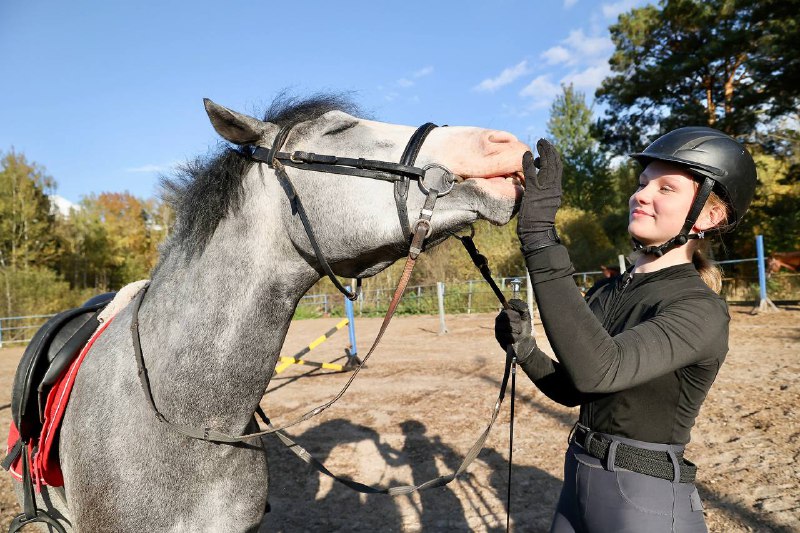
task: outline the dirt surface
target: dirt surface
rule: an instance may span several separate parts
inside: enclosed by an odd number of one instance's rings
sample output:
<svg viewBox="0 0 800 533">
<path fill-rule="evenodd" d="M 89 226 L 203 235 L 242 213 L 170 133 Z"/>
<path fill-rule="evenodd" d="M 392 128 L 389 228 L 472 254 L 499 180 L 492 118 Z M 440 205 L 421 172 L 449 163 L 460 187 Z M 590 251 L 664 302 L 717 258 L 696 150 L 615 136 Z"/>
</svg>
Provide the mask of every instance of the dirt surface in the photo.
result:
<svg viewBox="0 0 800 533">
<path fill-rule="evenodd" d="M 437 317 L 397 317 L 380 347 L 347 393 L 339 402 L 316 418 L 289 430 L 290 434 L 334 472 L 370 485 L 393 486 L 420 482 L 453 471 L 487 425 L 499 390 L 503 358 L 492 337 L 493 314 L 448 316 L 449 333 L 440 336 Z M 748 308 L 732 308 L 731 351 L 703 408 L 686 455 L 699 465 L 698 485 L 710 531 L 800 531 L 800 425 L 798 418 L 800 383 L 800 307 L 787 307 L 783 313 L 751 316 Z M 466 473 L 447 486 L 405 496 L 360 495 L 314 472 L 273 438 L 267 440 L 271 460 L 270 512 L 261 531 L 309 532 L 324 531 L 503 531 L 506 519 L 505 505 L 508 475 L 508 431 L 509 409 L 508 398 L 484 449 Z M 522 374 L 517 383 L 511 523 L 513 531 L 547 531 L 560 488 L 567 436 L 578 410 L 561 407 L 544 398 Z M 333 397 L 350 374 L 319 372 L 308 375 L 309 367 L 293 366 L 273 379 L 263 406 L 275 422 L 285 421 Z M 337 323 L 338 318 L 296 321 L 290 331 L 283 354 L 290 355 Z M 0 349 L 0 403 L 8 403 L 10 384 L 22 349 Z M 309 360 L 328 361 L 341 357 L 348 340 L 344 329 L 309 354 Z M 0 477 L 0 531 L 18 510 L 7 474 Z M 358 346 L 363 355 L 379 327 L 380 319 L 357 319 Z M 0 411 L 0 431 L 7 435 L 8 410 Z"/>
</svg>

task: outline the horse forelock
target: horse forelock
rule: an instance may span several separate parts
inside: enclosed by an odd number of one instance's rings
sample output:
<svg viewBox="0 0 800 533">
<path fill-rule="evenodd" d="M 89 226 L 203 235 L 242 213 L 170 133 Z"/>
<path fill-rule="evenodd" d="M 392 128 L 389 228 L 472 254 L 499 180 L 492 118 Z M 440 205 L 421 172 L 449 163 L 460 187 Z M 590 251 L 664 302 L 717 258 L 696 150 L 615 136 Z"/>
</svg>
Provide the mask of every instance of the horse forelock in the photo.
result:
<svg viewBox="0 0 800 533">
<path fill-rule="evenodd" d="M 316 119 L 331 111 L 342 111 L 355 116 L 366 118 L 361 110 L 351 99 L 349 94 L 345 93 L 336 94 L 324 93 L 318 93 L 308 97 L 302 98 L 291 96 L 283 91 L 274 99 L 264 115 L 263 120 L 275 124 L 280 127 L 293 126 L 306 121 Z"/>
<path fill-rule="evenodd" d="M 201 156 L 178 167 L 173 175 L 161 179 L 161 196 L 175 212 L 175 222 L 168 240 L 162 245 L 161 254 L 162 259 L 171 251 L 178 248 L 188 257 L 201 253 L 213 235 L 221 220 L 228 216 L 235 216 L 241 207 L 244 191 L 243 180 L 251 163 L 252 148 L 248 147 L 233 147 L 222 143 L 207 156 Z M 282 127 L 293 126 L 303 122 L 316 119 L 331 111 L 338 110 L 355 116 L 361 113 L 356 104 L 352 102 L 348 94 L 317 94 L 303 98 L 291 96 L 283 91 L 274 99 L 265 113 L 263 120 Z"/>
</svg>

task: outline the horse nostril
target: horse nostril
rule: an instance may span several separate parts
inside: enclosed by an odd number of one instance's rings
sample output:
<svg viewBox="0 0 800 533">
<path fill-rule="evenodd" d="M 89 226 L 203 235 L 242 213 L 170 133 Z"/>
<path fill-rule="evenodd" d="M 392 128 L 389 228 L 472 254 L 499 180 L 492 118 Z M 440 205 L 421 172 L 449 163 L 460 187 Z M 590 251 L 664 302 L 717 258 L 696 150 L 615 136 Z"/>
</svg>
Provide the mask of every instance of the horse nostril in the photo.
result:
<svg viewBox="0 0 800 533">
<path fill-rule="evenodd" d="M 488 144 L 509 143 L 517 141 L 516 137 L 512 134 L 508 132 L 497 130 L 491 130 L 484 133 L 484 141 Z"/>
</svg>

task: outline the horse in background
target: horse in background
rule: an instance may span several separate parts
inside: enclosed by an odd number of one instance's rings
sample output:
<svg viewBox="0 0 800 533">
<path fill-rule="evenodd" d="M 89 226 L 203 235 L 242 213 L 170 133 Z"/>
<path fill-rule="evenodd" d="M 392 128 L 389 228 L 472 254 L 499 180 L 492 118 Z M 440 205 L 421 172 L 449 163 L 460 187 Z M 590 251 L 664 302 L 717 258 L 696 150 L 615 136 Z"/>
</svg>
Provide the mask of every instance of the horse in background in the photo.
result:
<svg viewBox="0 0 800 533">
<path fill-rule="evenodd" d="M 795 251 L 793 252 L 773 252 L 767 259 L 766 264 L 767 274 L 769 275 L 777 273 L 783 268 L 796 273 L 800 267 L 800 251 Z"/>
</svg>

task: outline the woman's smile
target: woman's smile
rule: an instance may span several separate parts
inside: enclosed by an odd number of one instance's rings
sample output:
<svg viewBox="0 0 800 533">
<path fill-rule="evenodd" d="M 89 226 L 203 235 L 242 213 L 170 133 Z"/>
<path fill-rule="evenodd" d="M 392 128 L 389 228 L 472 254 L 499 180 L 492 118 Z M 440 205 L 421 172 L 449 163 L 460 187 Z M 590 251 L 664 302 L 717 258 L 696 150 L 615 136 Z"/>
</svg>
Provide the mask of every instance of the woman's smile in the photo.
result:
<svg viewBox="0 0 800 533">
<path fill-rule="evenodd" d="M 659 244 L 667 241 L 680 231 L 687 215 L 695 195 L 697 185 L 691 174 L 679 167 L 658 161 L 655 161 L 647 166 L 640 176 L 638 188 L 630 198 L 629 203 L 630 212 L 628 229 L 630 234 L 639 241 L 646 244 Z"/>
</svg>

